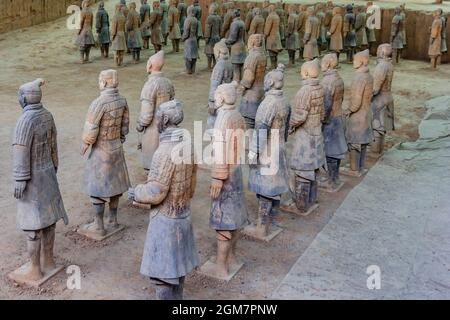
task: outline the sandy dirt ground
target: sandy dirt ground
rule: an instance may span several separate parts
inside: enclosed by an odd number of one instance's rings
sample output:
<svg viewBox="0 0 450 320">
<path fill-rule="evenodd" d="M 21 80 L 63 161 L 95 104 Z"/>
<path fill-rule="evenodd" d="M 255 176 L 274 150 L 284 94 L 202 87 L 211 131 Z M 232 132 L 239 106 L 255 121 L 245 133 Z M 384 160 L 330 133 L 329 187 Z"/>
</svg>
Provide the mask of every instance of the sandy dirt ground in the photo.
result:
<svg viewBox="0 0 450 320">
<path fill-rule="evenodd" d="M 88 197 L 80 191 L 84 160 L 79 154 L 80 137 L 89 103 L 98 96 L 97 80 L 99 71 L 114 67 L 112 58 L 103 61 L 98 50 L 92 52 L 92 64 L 77 65 L 78 52 L 72 43 L 73 33 L 65 28 L 65 18 L 54 22 L 0 35 L 0 142 L 2 146 L 0 175 L 0 299 L 152 299 L 155 294 L 147 279 L 139 274 L 139 269 L 148 220 L 147 212 L 128 207 L 125 198 L 121 199 L 119 221 L 127 226 L 125 231 L 99 243 L 85 239 L 74 231 L 89 218 L 92 210 Z M 20 84 L 37 78 L 42 77 L 48 82 L 43 89 L 43 103 L 53 114 L 57 125 L 60 163 L 58 179 L 70 221 L 68 227 L 58 222 L 55 252 L 57 261 L 67 266 L 74 264 L 81 268 L 82 278 L 80 290 L 70 290 L 66 288 L 67 275 L 63 271 L 40 289 L 30 289 L 8 281 L 7 274 L 27 261 L 24 233 L 16 229 L 15 218 L 16 205 L 12 193 L 11 166 L 11 139 L 15 123 L 21 112 L 17 99 L 17 90 Z M 328 221 L 348 193 L 361 179 L 347 178 L 345 187 L 335 195 L 319 193 L 320 209 L 308 217 L 299 217 L 282 213 L 279 220 L 286 230 L 269 244 L 244 239 L 238 244 L 238 253 L 246 265 L 231 282 L 225 283 L 204 277 L 194 272 L 187 278 L 185 297 L 193 299 L 263 299 L 269 297 L 294 263 Z M 393 87 L 395 101 L 397 130 L 386 139 L 388 145 L 417 138 L 417 127 L 423 113 L 424 100 L 448 93 L 448 80 L 450 76 L 450 65 L 441 65 L 438 71 L 430 71 L 426 62 L 402 61 L 396 70 Z M 177 98 L 184 103 L 185 117 L 183 127 L 192 130 L 194 120 L 207 120 L 206 107 L 210 73 L 206 69 L 206 59 L 203 53 L 198 64 L 198 73 L 192 76 L 184 75 L 182 54 L 167 54 L 164 72 L 174 82 Z M 145 62 L 151 52 L 147 50 L 142 53 L 143 61 L 137 65 L 128 65 L 119 69 L 120 91 L 128 100 L 131 113 L 131 130 L 125 145 L 126 158 L 133 186 L 144 181 L 146 176 L 140 166 L 140 154 L 137 149 L 138 136 L 134 128 L 139 106 L 140 91 L 146 79 Z M 210 200 L 209 195 L 209 171 L 199 170 L 197 189 L 192 205 L 193 221 L 200 262 L 204 263 L 215 251 L 215 234 L 208 226 Z M 291 100 L 300 86 L 299 66 L 287 69 L 285 92 Z M 352 77 L 352 66 L 343 64 L 340 70 L 348 90 Z M 247 192 L 248 208 L 253 221 L 256 213 L 256 200 L 254 194 Z M 287 54 L 282 53 L 280 62 L 287 62 Z M 113 7 L 110 0 L 106 7 Z M 126 56 L 127 63 L 132 59 Z"/>
</svg>

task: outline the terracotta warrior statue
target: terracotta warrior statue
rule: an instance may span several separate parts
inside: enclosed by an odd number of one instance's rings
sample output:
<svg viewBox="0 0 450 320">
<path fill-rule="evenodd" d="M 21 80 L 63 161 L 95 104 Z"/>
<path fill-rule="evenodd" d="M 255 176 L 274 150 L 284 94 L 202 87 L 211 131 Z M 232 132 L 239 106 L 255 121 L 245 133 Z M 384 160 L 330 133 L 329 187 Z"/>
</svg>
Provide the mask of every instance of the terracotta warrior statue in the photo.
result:
<svg viewBox="0 0 450 320">
<path fill-rule="evenodd" d="M 142 46 L 142 38 L 140 22 L 140 16 L 136 9 L 136 3 L 132 1 L 129 5 L 129 13 L 127 18 L 126 27 L 128 34 L 127 47 L 132 51 L 133 61 L 136 65 L 140 60 L 140 53 Z"/>
<path fill-rule="evenodd" d="M 307 18 L 308 18 L 306 10 L 307 9 L 306 5 L 302 4 L 300 5 L 299 6 L 298 25 L 299 43 L 300 47 L 299 52 L 299 61 L 303 60 L 304 42 L 303 42 L 305 31 L 305 27 Z"/>
<path fill-rule="evenodd" d="M 431 29 L 429 44 L 428 54 L 431 60 L 431 65 L 432 69 L 436 69 L 438 60 L 442 54 L 441 47 L 443 21 L 438 10 L 434 10 L 433 15 L 434 19 L 432 24 Z"/>
<path fill-rule="evenodd" d="M 355 26 L 355 16 L 353 12 L 353 5 L 349 4 L 346 7 L 346 13 L 344 17 L 343 33 L 344 45 L 344 49 L 346 53 L 346 57 L 347 63 L 352 63 L 355 49 L 356 45 Z"/>
<path fill-rule="evenodd" d="M 202 9 L 199 3 L 199 0 L 193 0 L 192 5 L 191 5 L 194 17 L 196 18 L 198 22 L 197 27 L 197 42 L 198 48 L 200 45 L 199 40 L 203 38 L 204 36 L 203 32 L 201 19 L 202 17 Z"/>
<path fill-rule="evenodd" d="M 284 65 L 280 64 L 278 68 L 270 72 L 265 76 L 264 85 L 265 96 L 258 109 L 255 122 L 255 129 L 249 150 L 250 173 L 249 174 L 249 190 L 255 193 L 258 199 L 258 220 L 255 228 L 258 235 L 263 238 L 270 234 L 270 225 L 275 224 L 282 194 L 289 191 L 287 164 L 285 151 L 286 149 L 285 144 L 287 137 L 290 111 L 290 107 L 282 89 L 284 85 Z"/>
<path fill-rule="evenodd" d="M 99 45 L 100 43 L 101 54 L 103 58 L 108 58 L 109 54 L 110 37 L 110 33 L 109 28 L 110 30 L 109 17 L 108 12 L 104 8 L 104 2 L 100 1 L 98 6 L 98 10 L 96 16 L 96 32 L 97 30 Z"/>
<path fill-rule="evenodd" d="M 162 36 L 161 29 L 162 14 L 159 1 L 154 1 L 152 4 L 153 10 L 150 15 L 150 22 L 149 22 L 151 30 L 151 42 L 154 48 L 155 52 L 155 53 L 161 50 L 162 46 L 162 42 L 161 40 Z"/>
<path fill-rule="evenodd" d="M 264 34 L 264 30 L 265 22 L 264 18 L 262 17 L 261 10 L 260 8 L 254 8 L 254 15 L 251 22 L 250 27 L 248 31 L 248 36 L 255 34 Z"/>
<path fill-rule="evenodd" d="M 368 45 L 367 36 L 366 31 L 367 17 L 364 6 L 359 6 L 355 9 L 357 9 L 357 13 L 355 19 L 355 29 L 356 45 L 356 49 L 358 52 L 366 49 Z"/>
<path fill-rule="evenodd" d="M 147 0 L 141 0 L 140 15 L 141 26 L 141 30 L 143 42 L 143 48 L 145 49 L 149 49 L 149 44 L 151 35 L 150 20 L 151 8 L 149 4 L 148 5 Z"/>
<path fill-rule="evenodd" d="M 168 14 L 168 21 L 169 39 L 171 40 L 173 49 L 172 52 L 179 52 L 179 44 L 181 37 L 181 35 L 179 23 L 179 12 L 175 2 L 178 0 L 170 0 L 170 4 Z"/>
<path fill-rule="evenodd" d="M 329 48 L 330 41 L 330 37 L 329 33 L 331 25 L 331 22 L 333 17 L 333 13 L 334 5 L 332 1 L 327 1 L 326 5 L 324 9 L 325 16 L 324 17 L 323 24 L 325 28 L 325 32 L 328 48 Z"/>
<path fill-rule="evenodd" d="M 224 17 L 221 32 L 221 38 L 228 38 L 229 34 L 230 27 L 234 17 L 234 13 L 235 11 L 233 2 L 228 2 L 223 5 L 226 9 L 226 13 Z"/>
<path fill-rule="evenodd" d="M 315 7 L 315 17 L 317 18 L 319 25 L 319 32 L 317 40 L 319 52 L 326 49 L 326 47 L 325 49 L 327 43 L 326 38 L 326 28 L 324 24 L 325 17 L 324 6 L 322 3 L 318 3 Z"/>
<path fill-rule="evenodd" d="M 30 261 L 23 273 L 13 276 L 16 281 L 37 281 L 56 268 L 53 251 L 55 236 L 55 227 L 57 222 L 62 219 L 67 226 L 68 220 L 59 188 L 56 174 L 58 168 L 57 133 L 54 120 L 51 113 L 45 109 L 41 102 L 42 95 L 41 86 L 45 83 L 41 78 L 23 85 L 19 89 L 18 96 L 23 112 L 17 122 L 12 144 L 13 164 L 14 196 L 17 200 L 17 227 L 24 231 L 27 237 L 27 251 Z"/>
<path fill-rule="evenodd" d="M 339 171 L 341 160 L 344 159 L 348 149 L 345 137 L 342 115 L 342 104 L 344 97 L 344 84 L 343 80 L 336 69 L 338 65 L 338 59 L 336 53 L 333 53 L 323 56 L 321 68 L 324 76 L 321 82 L 324 92 L 324 101 L 325 117 L 322 128 L 324 139 L 324 149 L 326 158 L 328 175 L 328 186 L 330 190 L 335 190 L 340 187 L 341 183 L 339 177 Z"/>
<path fill-rule="evenodd" d="M 210 194 L 212 199 L 210 214 L 210 227 L 216 231 L 217 243 L 217 257 L 215 263 L 215 274 L 219 277 L 228 277 L 230 270 L 230 265 L 235 264 L 236 260 L 235 252 L 240 230 L 248 224 L 248 218 L 242 178 L 242 170 L 238 160 L 240 156 L 244 151 L 244 145 L 240 139 L 239 131 L 245 131 L 245 121 L 235 107 L 237 96 L 236 89 L 237 83 L 219 85 L 215 94 L 215 101 L 217 112 L 217 117 L 214 128 L 214 136 L 215 150 L 222 151 L 215 153 L 211 176 L 212 177 Z M 234 134 L 228 134 L 231 130 Z M 242 140 L 245 134 L 242 133 Z"/>
<path fill-rule="evenodd" d="M 257 109 L 264 97 L 264 79 L 267 63 L 267 59 L 263 48 L 264 38 L 262 34 L 254 34 L 249 37 L 248 44 L 249 55 L 247 57 L 244 64 L 243 78 L 240 84 L 243 90 L 241 102 L 239 110 L 245 121 L 247 129 L 254 128 Z"/>
<path fill-rule="evenodd" d="M 278 64 L 278 53 L 283 49 L 281 41 L 280 30 L 279 32 L 280 26 L 280 19 L 278 15 L 275 10 L 275 5 L 269 5 L 269 14 L 265 22 L 264 33 L 266 40 L 266 47 L 271 63 L 271 69 L 275 69 Z"/>
<path fill-rule="evenodd" d="M 403 19 L 401 15 L 401 11 L 399 7 L 396 7 L 394 13 L 394 18 L 393 16 L 391 27 L 390 42 L 393 49 L 393 59 L 394 63 L 399 63 L 399 59 L 400 59 L 403 47 L 403 38 L 401 30 L 402 30 L 403 26 Z"/>
<path fill-rule="evenodd" d="M 305 31 L 303 39 L 304 48 L 303 53 L 303 58 L 308 61 L 317 58 L 319 55 L 318 42 L 317 40 L 320 35 L 320 26 L 319 21 L 315 15 L 314 7 L 308 7 L 307 12 L 307 18 L 305 22 Z"/>
<path fill-rule="evenodd" d="M 81 155 L 85 155 L 86 151 L 91 147 L 86 163 L 82 189 L 90 198 L 95 210 L 94 221 L 82 227 L 82 232 L 89 236 L 105 236 L 107 232 L 104 223 L 105 202 L 109 202 L 109 215 L 108 224 L 111 229 L 119 228 L 117 219 L 119 199 L 123 193 L 127 191 L 130 185 L 128 173 L 122 146 L 129 131 L 129 112 L 126 99 L 119 94 L 118 88 L 119 82 L 116 70 L 105 70 L 100 73 L 99 80 L 100 96 L 92 102 L 87 115 L 82 137 Z"/>
<path fill-rule="evenodd" d="M 372 56 L 373 55 L 375 54 L 374 52 L 376 48 L 376 38 L 375 29 L 373 28 L 368 28 L 366 25 L 367 42 L 368 40 L 369 50 Z M 365 8 L 366 12 L 367 12 L 368 8 L 372 6 L 373 4 L 373 2 L 372 1 L 368 1 Z M 373 12 L 371 13 L 367 13 L 367 18 L 368 19 L 375 13 Z"/>
<path fill-rule="evenodd" d="M 82 10 L 80 16 L 80 29 L 77 36 L 76 43 L 79 47 L 80 53 L 80 64 L 89 63 L 89 56 L 91 48 L 95 44 L 93 35 L 92 31 L 93 23 L 94 18 L 92 10 L 90 7 L 90 0 L 83 0 L 82 5 Z"/>
<path fill-rule="evenodd" d="M 295 177 L 295 185 L 293 194 L 295 206 L 298 212 L 304 214 L 308 213 L 317 200 L 318 186 L 318 177 L 319 169 L 325 164 L 324 143 L 322 132 L 322 122 L 325 116 L 324 105 L 324 91 L 318 79 L 319 73 L 319 64 L 317 59 L 304 63 L 301 68 L 301 75 L 303 80 L 302 85 L 295 98 L 289 125 L 289 133 L 294 135 L 294 140 L 290 163 L 290 167 L 294 171 Z"/>
<path fill-rule="evenodd" d="M 231 83 L 233 76 L 233 68 L 231 62 L 229 58 L 229 52 L 228 48 L 225 43 L 225 39 L 224 38 L 214 46 L 214 54 L 216 58 L 217 62 L 214 67 L 211 75 L 210 82 L 209 96 L 208 107 L 208 112 L 207 129 L 213 129 L 215 122 L 217 114 L 216 106 L 215 101 L 215 92 L 218 86 L 225 83 Z M 245 71 L 244 73 L 244 79 L 245 77 Z"/>
<path fill-rule="evenodd" d="M 248 39 L 251 23 L 255 15 L 255 3 L 253 2 L 248 2 L 247 5 L 247 12 L 245 18 L 245 26 L 246 36 L 245 41 L 248 41 Z"/>
<path fill-rule="evenodd" d="M 369 72 L 368 63 L 369 65 L 369 52 L 367 49 L 356 54 L 354 58 L 353 65 L 355 72 L 354 78 L 351 87 L 351 97 L 349 107 L 345 112 L 348 118 L 346 122 L 346 139 L 350 155 L 350 172 L 357 174 L 361 174 L 364 169 L 367 145 L 373 141 L 372 118 L 371 103 L 373 88 L 373 79 Z"/>
<path fill-rule="evenodd" d="M 185 0 L 179 0 L 177 8 L 178 8 L 180 19 L 179 23 L 180 29 L 180 33 L 183 34 L 184 30 L 184 24 L 185 20 L 187 17 L 187 7 L 184 1 Z"/>
<path fill-rule="evenodd" d="M 399 6 L 401 11 L 400 14 L 402 18 L 403 22 L 401 26 L 401 30 L 403 43 L 403 47 L 406 48 L 407 44 L 406 31 L 407 22 L 406 13 L 406 4 L 404 3 Z"/>
<path fill-rule="evenodd" d="M 165 0 L 161 0 L 159 1 L 160 3 L 161 24 L 161 33 L 164 47 L 165 46 L 167 45 L 168 29 L 168 6 Z"/>
<path fill-rule="evenodd" d="M 298 24 L 299 20 L 298 16 L 296 12 L 296 5 L 289 5 L 289 15 L 287 24 L 286 35 L 286 48 L 288 52 L 289 58 L 289 66 L 295 66 L 295 58 L 296 52 L 300 47 L 299 43 Z"/>
<path fill-rule="evenodd" d="M 126 0 L 120 0 L 119 2 L 122 8 L 122 12 L 125 18 L 125 22 L 126 21 L 129 13 L 129 10 L 126 3 Z M 128 35 L 127 30 L 125 30 L 125 39 L 126 45 L 128 42 Z M 128 54 L 131 53 L 131 50 L 128 48 L 126 49 Z M 126 29 L 126 27 L 124 28 Z"/>
<path fill-rule="evenodd" d="M 394 74 L 394 67 L 391 61 L 392 53 L 392 48 L 390 44 L 382 44 L 378 47 L 377 54 L 377 64 L 374 70 L 373 77 L 373 96 L 371 105 L 373 116 L 373 120 L 372 124 L 373 128 L 374 140 L 370 147 L 371 151 L 378 154 L 382 154 L 384 149 L 384 140 L 386 132 L 395 129 L 394 124 L 394 101 L 391 91 L 391 87 Z"/>
<path fill-rule="evenodd" d="M 196 62 L 199 57 L 198 52 L 198 43 L 197 39 L 198 31 L 198 26 L 199 22 L 194 15 L 193 6 L 189 6 L 187 10 L 188 17 L 186 18 L 184 26 L 184 32 L 182 36 L 182 40 L 184 43 L 184 55 L 186 70 L 187 74 L 191 74 L 195 73 Z"/>
<path fill-rule="evenodd" d="M 161 104 L 156 114 L 159 134 L 159 146 L 155 153 L 146 183 L 129 190 L 128 194 L 133 203 L 138 204 L 151 205 L 149 222 L 140 271 L 142 275 L 149 277 L 155 287 L 157 300 L 182 300 L 185 276 L 189 274 L 198 264 L 198 260 L 191 218 L 190 203 L 195 191 L 197 168 L 193 160 L 193 153 L 184 155 L 181 163 L 177 163 L 172 160 L 173 149 L 183 140 L 183 131 L 179 126 L 183 119 L 183 112 L 180 101 L 172 100 Z"/>
<path fill-rule="evenodd" d="M 262 15 L 264 19 L 265 20 L 266 20 L 270 12 L 270 8 L 269 8 L 271 4 L 270 1 L 271 0 L 264 0 L 263 4 L 262 5 Z"/>
<path fill-rule="evenodd" d="M 278 16 L 279 16 L 280 20 L 279 27 L 280 37 L 283 49 L 284 47 L 285 49 L 285 39 L 286 23 L 287 19 L 282 0 L 276 3 L 276 7 L 275 11 Z"/>
<path fill-rule="evenodd" d="M 174 99 L 175 95 L 175 91 L 171 81 L 165 77 L 162 71 L 164 64 L 164 52 L 162 49 L 148 59 L 146 70 L 149 76 L 142 90 L 140 99 L 141 103 L 141 109 L 138 116 L 136 128 L 138 132 L 142 134 L 141 142 L 138 147 L 142 152 L 142 163 L 144 170 L 150 170 L 153 156 L 159 144 L 159 137 L 158 126 L 155 115 L 161 104 Z"/>
<path fill-rule="evenodd" d="M 242 75 L 242 70 L 244 62 L 246 58 L 246 53 L 244 41 L 245 29 L 244 22 L 240 18 L 240 10 L 234 10 L 234 16 L 233 21 L 231 24 L 229 34 L 226 40 L 226 44 L 230 47 L 231 61 L 233 68 L 233 80 L 237 82 L 241 81 Z"/>
<path fill-rule="evenodd" d="M 341 7 L 335 7 L 333 10 L 333 16 L 330 25 L 329 34 L 330 32 L 330 39 L 329 50 L 336 54 L 338 63 L 339 63 L 339 59 L 340 53 L 343 49 L 342 26 L 343 28 L 343 18 L 341 12 Z"/>
<path fill-rule="evenodd" d="M 121 66 L 123 63 L 124 52 L 127 50 L 126 41 L 125 31 L 126 19 L 123 13 L 123 8 L 120 4 L 116 6 L 116 12 L 113 18 L 112 23 L 111 38 L 112 36 L 112 49 L 115 53 L 114 54 L 114 59 L 117 66 Z"/>
<path fill-rule="evenodd" d="M 446 35 L 447 23 L 447 16 L 446 18 L 443 14 L 443 11 L 440 7 L 438 10 L 442 21 L 441 38 L 441 54 L 443 54 L 447 53 Z"/>
<path fill-rule="evenodd" d="M 210 6 L 209 15 L 206 20 L 205 31 L 204 38 L 205 36 L 205 47 L 204 51 L 207 57 L 208 61 L 208 69 L 211 70 L 214 66 L 216 62 L 214 55 L 214 47 L 220 40 L 220 32 L 222 23 L 221 19 L 217 14 L 217 6 Z"/>
</svg>

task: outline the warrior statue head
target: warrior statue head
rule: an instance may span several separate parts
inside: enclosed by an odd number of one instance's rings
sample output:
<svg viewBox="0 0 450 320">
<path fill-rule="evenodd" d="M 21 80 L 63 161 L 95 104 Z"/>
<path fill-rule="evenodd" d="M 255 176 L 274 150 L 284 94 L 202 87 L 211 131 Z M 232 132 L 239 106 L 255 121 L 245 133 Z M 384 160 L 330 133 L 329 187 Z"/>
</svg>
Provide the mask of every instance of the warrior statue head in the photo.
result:
<svg viewBox="0 0 450 320">
<path fill-rule="evenodd" d="M 159 8 L 160 6 L 160 2 L 158 1 L 153 1 L 152 6 L 154 10 Z"/>
<path fill-rule="evenodd" d="M 123 8 L 122 4 L 117 4 L 115 7 L 115 13 L 118 14 L 121 12 L 122 12 L 122 8 Z"/>
<path fill-rule="evenodd" d="M 252 2 L 248 2 L 247 4 L 247 8 L 249 11 L 253 9 L 255 6 L 256 5 Z"/>
<path fill-rule="evenodd" d="M 400 7 L 396 7 L 394 10 L 394 15 L 400 15 L 401 11 Z"/>
<path fill-rule="evenodd" d="M 278 64 L 277 68 L 273 70 L 268 73 L 267 74 L 264 79 L 264 91 L 267 92 L 273 89 L 277 90 L 281 90 L 283 88 L 284 84 L 284 74 L 285 66 L 282 64 Z"/>
<path fill-rule="evenodd" d="M 290 14 L 295 13 L 296 13 L 296 9 L 297 11 L 296 5 L 292 4 L 288 7 L 288 11 Z"/>
<path fill-rule="evenodd" d="M 141 5 L 147 4 L 147 0 L 139 0 L 141 1 Z"/>
<path fill-rule="evenodd" d="M 148 73 L 158 72 L 161 71 L 164 65 L 165 61 L 165 55 L 163 50 L 161 50 L 149 57 L 146 68 Z"/>
<path fill-rule="evenodd" d="M 129 5 L 129 9 L 130 11 L 134 11 L 136 8 L 136 3 L 134 2 L 130 2 Z"/>
<path fill-rule="evenodd" d="M 126 6 L 126 0 L 120 0 L 120 5 Z"/>
<path fill-rule="evenodd" d="M 214 15 L 217 14 L 218 6 L 216 4 L 212 4 L 209 8 L 209 13 L 210 15 Z"/>
<path fill-rule="evenodd" d="M 108 69 L 110 70 L 105 70 L 100 72 L 99 77 L 99 87 L 100 91 L 102 91 L 108 88 L 117 88 L 119 84 L 117 71 L 112 69 Z"/>
<path fill-rule="evenodd" d="M 158 108 L 156 115 L 156 120 L 158 125 L 158 129 L 159 133 L 163 132 L 168 128 L 176 128 L 180 125 L 184 118 L 184 116 L 181 102 L 175 99 L 170 101 L 162 103 Z"/>
<path fill-rule="evenodd" d="M 332 11 L 332 15 L 334 16 L 342 14 L 341 13 L 341 7 L 334 7 Z"/>
<path fill-rule="evenodd" d="M 99 9 L 104 9 L 104 1 L 99 1 L 98 5 L 99 7 Z"/>
<path fill-rule="evenodd" d="M 377 51 L 377 58 L 380 59 L 391 59 L 393 51 L 391 44 L 387 43 L 385 43 L 380 45 L 379 44 Z"/>
<path fill-rule="evenodd" d="M 265 0 L 263 3 L 263 8 L 267 8 L 266 7 L 270 6 L 270 1 L 269 0 Z"/>
<path fill-rule="evenodd" d="M 215 44 L 214 49 L 214 55 L 216 59 L 216 60 L 229 58 L 228 57 L 229 55 L 229 51 L 227 46 L 225 42 L 226 39 L 222 39 L 217 43 Z"/>
<path fill-rule="evenodd" d="M 311 61 L 304 62 L 301 68 L 301 75 L 303 80 L 306 80 L 312 78 L 317 78 L 319 75 L 319 63 L 317 58 Z"/>
<path fill-rule="evenodd" d="M 268 9 L 269 13 L 270 13 L 274 12 L 276 8 L 275 5 L 271 4 L 272 5 L 269 5 Z"/>
<path fill-rule="evenodd" d="M 313 6 L 309 6 L 311 7 L 308 7 L 306 11 L 308 16 L 314 16 L 315 14 L 315 10 Z"/>
<path fill-rule="evenodd" d="M 187 9 L 187 16 L 192 17 L 194 16 L 193 6 L 189 6 Z"/>
<path fill-rule="evenodd" d="M 41 88 L 45 83 L 44 79 L 39 78 L 31 82 L 24 84 L 19 87 L 18 96 L 19 104 L 20 104 L 22 108 L 24 108 L 28 105 L 31 105 L 40 103 L 42 98 L 42 92 Z"/>
<path fill-rule="evenodd" d="M 353 66 L 355 69 L 359 69 L 360 68 L 368 65 L 369 61 L 369 51 L 367 48 L 366 50 L 359 52 L 354 56 Z"/>
<path fill-rule="evenodd" d="M 261 13 L 261 8 L 256 7 L 256 8 L 253 9 L 253 12 L 255 16 L 259 16 L 263 13 Z"/>
<path fill-rule="evenodd" d="M 82 6 L 82 9 L 88 8 L 90 5 L 90 0 L 83 0 L 82 3 L 81 8 Z"/>
<path fill-rule="evenodd" d="M 216 109 L 218 109 L 224 106 L 224 105 L 233 106 L 235 105 L 237 98 L 237 82 L 233 81 L 233 82 L 219 85 L 216 90 L 214 96 Z"/>
<path fill-rule="evenodd" d="M 331 54 L 327 54 L 322 58 L 321 67 L 322 72 L 327 72 L 325 71 L 331 70 L 336 68 L 338 64 L 338 59 L 336 53 L 329 53 Z"/>
<path fill-rule="evenodd" d="M 233 12 L 233 16 L 232 14 L 233 19 L 239 18 L 241 14 L 240 13 L 240 9 L 235 9 Z"/>
<path fill-rule="evenodd" d="M 315 8 L 316 12 L 322 11 L 323 9 L 323 4 L 321 3 L 317 3 L 319 4 L 316 4 Z"/>
<path fill-rule="evenodd" d="M 327 1 L 326 7 L 329 9 L 331 9 L 335 6 L 334 5 L 332 1 Z"/>
<path fill-rule="evenodd" d="M 352 4 L 348 4 L 346 7 L 346 12 L 349 13 L 353 13 L 353 5 Z"/>
<path fill-rule="evenodd" d="M 247 47 L 249 51 L 253 49 L 254 48 L 260 48 L 263 46 L 264 36 L 261 34 L 253 34 L 249 36 L 248 40 Z"/>
<path fill-rule="evenodd" d="M 300 4 L 299 7 L 299 12 L 305 12 L 307 10 L 307 6 L 304 4 Z"/>
<path fill-rule="evenodd" d="M 276 8 L 279 9 L 283 9 L 283 2 L 282 1 L 278 1 L 276 4 Z"/>
</svg>

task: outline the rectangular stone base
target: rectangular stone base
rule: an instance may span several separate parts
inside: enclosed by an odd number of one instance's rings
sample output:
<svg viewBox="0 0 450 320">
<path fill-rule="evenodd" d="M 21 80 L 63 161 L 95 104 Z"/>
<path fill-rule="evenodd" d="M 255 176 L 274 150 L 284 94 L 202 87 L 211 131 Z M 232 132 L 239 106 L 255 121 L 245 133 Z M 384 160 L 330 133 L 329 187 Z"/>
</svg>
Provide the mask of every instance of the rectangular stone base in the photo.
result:
<svg viewBox="0 0 450 320">
<path fill-rule="evenodd" d="M 96 234 L 89 230 L 85 229 L 85 225 L 77 229 L 77 233 L 78 233 L 88 238 L 98 241 L 102 241 L 121 231 L 125 229 L 125 226 L 121 225 L 120 225 L 116 228 L 112 228 L 108 226 L 106 226 L 106 234 L 103 236 Z"/>
<path fill-rule="evenodd" d="M 347 176 L 356 177 L 360 177 L 364 175 L 368 172 L 368 169 L 364 169 L 361 171 L 355 171 L 350 169 L 349 167 L 345 166 L 341 168 L 340 173 Z"/>
<path fill-rule="evenodd" d="M 63 270 L 64 266 L 58 266 L 54 269 L 48 272 L 44 273 L 44 275 L 41 279 L 37 280 L 30 280 L 25 277 L 25 273 L 30 263 L 31 262 L 28 262 L 9 274 L 8 275 L 9 278 L 17 283 L 37 288 L 41 287 L 43 284 L 53 277 L 62 270 Z"/>
<path fill-rule="evenodd" d="M 344 182 L 342 182 L 338 185 L 334 187 L 332 187 L 327 183 L 329 182 L 325 182 L 323 183 L 319 182 L 319 189 L 325 192 L 332 193 L 338 192 L 343 186 L 344 184 Z"/>
<path fill-rule="evenodd" d="M 212 278 L 228 282 L 237 274 L 239 270 L 243 267 L 244 263 L 235 263 L 230 266 L 229 272 L 227 276 L 223 277 L 217 274 L 216 269 L 216 258 L 214 255 L 197 270 L 198 273 Z"/>
<path fill-rule="evenodd" d="M 294 203 L 292 203 L 292 204 L 288 206 L 284 205 L 280 206 L 280 210 L 284 211 L 284 212 L 296 214 L 302 216 L 307 216 L 317 209 L 319 206 L 319 204 L 315 204 L 311 206 L 308 210 L 309 211 L 303 212 L 299 211 Z"/>
<path fill-rule="evenodd" d="M 242 230 L 242 234 L 243 234 L 251 238 L 262 241 L 269 242 L 272 240 L 279 234 L 283 231 L 283 229 L 275 226 L 271 226 L 269 230 L 270 230 L 270 233 L 264 237 L 261 237 L 257 232 L 256 226 L 252 224 L 246 227 Z"/>
</svg>

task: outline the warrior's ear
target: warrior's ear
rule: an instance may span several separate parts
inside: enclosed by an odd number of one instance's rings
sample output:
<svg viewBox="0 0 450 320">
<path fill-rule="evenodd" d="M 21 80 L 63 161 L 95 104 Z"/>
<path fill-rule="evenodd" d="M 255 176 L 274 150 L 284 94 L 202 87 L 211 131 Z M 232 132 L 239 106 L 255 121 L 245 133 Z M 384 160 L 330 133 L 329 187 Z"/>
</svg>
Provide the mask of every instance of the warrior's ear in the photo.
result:
<svg viewBox="0 0 450 320">
<path fill-rule="evenodd" d="M 41 78 L 39 78 L 34 81 L 37 82 L 38 86 L 40 87 L 44 85 L 45 84 L 45 80 Z"/>
</svg>

